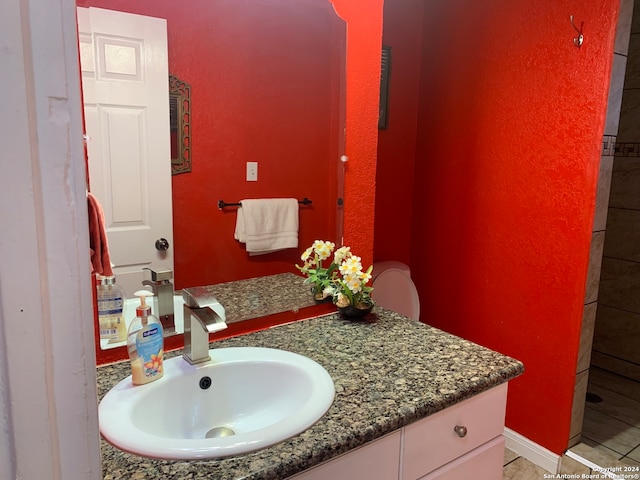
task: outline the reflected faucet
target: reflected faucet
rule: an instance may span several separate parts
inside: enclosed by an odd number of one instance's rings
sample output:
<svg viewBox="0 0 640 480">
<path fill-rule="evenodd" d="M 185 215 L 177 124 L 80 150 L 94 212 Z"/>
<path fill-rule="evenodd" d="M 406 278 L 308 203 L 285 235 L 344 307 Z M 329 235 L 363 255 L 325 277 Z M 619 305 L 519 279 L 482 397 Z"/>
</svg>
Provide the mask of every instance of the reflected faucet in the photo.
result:
<svg viewBox="0 0 640 480">
<path fill-rule="evenodd" d="M 163 270 L 155 271 L 150 268 L 145 267 L 144 270 L 149 270 L 151 273 L 151 281 L 147 280 L 142 281 L 142 285 L 151 287 L 152 291 L 157 299 L 158 310 L 157 314 L 163 328 L 164 335 L 175 333 L 174 308 L 173 298 L 174 294 L 173 284 L 171 282 L 174 273 L 170 270 Z"/>
<path fill-rule="evenodd" d="M 210 307 L 219 303 L 205 287 L 194 287 L 192 288 L 183 289 L 184 310 L 184 344 L 183 357 L 189 364 L 197 364 L 210 360 L 209 349 L 209 333 L 213 333 L 227 328 L 225 321 Z"/>
</svg>

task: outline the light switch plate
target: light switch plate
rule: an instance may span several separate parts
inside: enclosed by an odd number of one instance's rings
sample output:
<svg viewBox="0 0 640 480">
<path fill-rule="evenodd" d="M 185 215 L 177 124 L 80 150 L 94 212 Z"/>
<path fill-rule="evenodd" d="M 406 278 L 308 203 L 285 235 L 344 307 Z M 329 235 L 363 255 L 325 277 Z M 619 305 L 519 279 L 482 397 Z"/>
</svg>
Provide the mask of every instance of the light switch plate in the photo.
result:
<svg viewBox="0 0 640 480">
<path fill-rule="evenodd" d="M 257 181 L 258 179 L 258 162 L 246 162 L 246 181 Z"/>
</svg>

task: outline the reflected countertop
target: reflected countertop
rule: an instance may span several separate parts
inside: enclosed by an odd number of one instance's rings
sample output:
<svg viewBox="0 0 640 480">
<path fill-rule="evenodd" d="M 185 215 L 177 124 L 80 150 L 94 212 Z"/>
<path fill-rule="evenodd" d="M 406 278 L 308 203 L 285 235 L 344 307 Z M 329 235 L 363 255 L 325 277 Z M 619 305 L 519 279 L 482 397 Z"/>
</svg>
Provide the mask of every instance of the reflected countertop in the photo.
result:
<svg viewBox="0 0 640 480">
<path fill-rule="evenodd" d="M 310 286 L 304 283 L 304 277 L 291 273 L 278 274 L 212 285 L 204 287 L 225 309 L 227 324 L 288 311 L 296 311 L 302 308 L 314 305 L 313 297 L 310 292 Z"/>
<path fill-rule="evenodd" d="M 172 461 L 154 460 L 127 454 L 102 441 L 102 457 L 104 480 L 134 478 L 138 480 L 172 478 L 209 479 L 253 479 L 269 480 L 282 479 L 314 466 L 402 427 L 507 381 L 523 373 L 523 366 L 521 362 L 419 322 L 410 320 L 393 312 L 376 307 L 365 321 L 343 320 L 336 314 L 310 319 L 212 343 L 211 348 L 247 346 L 277 348 L 305 355 L 322 365 L 333 378 L 336 391 L 334 403 L 323 417 L 305 432 L 271 447 L 241 456 L 211 461 Z M 128 362 L 97 368 L 98 388 L 100 398 L 121 379 L 131 374 Z"/>
</svg>

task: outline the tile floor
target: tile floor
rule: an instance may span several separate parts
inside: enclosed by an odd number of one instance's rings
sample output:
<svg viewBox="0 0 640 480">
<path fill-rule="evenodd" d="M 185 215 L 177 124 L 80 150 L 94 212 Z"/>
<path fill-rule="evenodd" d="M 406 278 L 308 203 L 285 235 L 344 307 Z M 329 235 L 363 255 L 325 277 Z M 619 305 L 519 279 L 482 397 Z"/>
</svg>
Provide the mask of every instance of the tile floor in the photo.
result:
<svg viewBox="0 0 640 480">
<path fill-rule="evenodd" d="M 528 460 L 507 449 L 506 448 L 504 459 L 503 480 L 542 480 L 546 478 L 563 478 L 561 475 L 553 476 L 546 470 L 534 464 Z M 590 468 L 568 457 L 564 456 L 562 462 L 561 474 L 569 475 L 574 474 L 582 475 L 591 473 Z"/>
<path fill-rule="evenodd" d="M 569 450 L 603 468 L 622 467 L 640 467 L 640 383 L 617 376 L 596 368 L 591 368 L 589 376 L 588 392 L 597 395 L 602 401 L 588 401 L 586 405 L 582 437 L 582 442 Z M 548 472 L 507 449 L 505 453 L 503 480 L 542 480 Z M 577 474 L 584 478 L 596 473 L 588 467 L 565 455 L 562 459 L 561 474 Z M 628 475 L 640 474 L 638 471 L 628 471 Z M 554 478 L 564 478 L 558 475 Z M 598 478 L 605 478 L 602 474 Z"/>
</svg>

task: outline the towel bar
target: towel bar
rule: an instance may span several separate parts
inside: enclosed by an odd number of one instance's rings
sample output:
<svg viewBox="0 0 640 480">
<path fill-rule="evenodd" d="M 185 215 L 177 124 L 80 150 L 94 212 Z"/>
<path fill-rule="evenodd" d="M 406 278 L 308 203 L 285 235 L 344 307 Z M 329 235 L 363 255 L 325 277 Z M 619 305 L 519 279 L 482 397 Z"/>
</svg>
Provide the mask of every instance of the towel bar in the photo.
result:
<svg viewBox="0 0 640 480">
<path fill-rule="evenodd" d="M 222 209 L 226 207 L 240 207 L 242 203 L 227 203 L 222 200 L 218 200 L 218 209 Z M 303 199 L 298 201 L 298 203 L 304 205 L 308 205 L 313 204 L 311 200 L 305 197 Z"/>
</svg>

